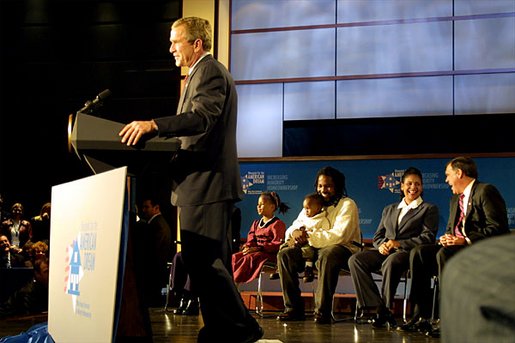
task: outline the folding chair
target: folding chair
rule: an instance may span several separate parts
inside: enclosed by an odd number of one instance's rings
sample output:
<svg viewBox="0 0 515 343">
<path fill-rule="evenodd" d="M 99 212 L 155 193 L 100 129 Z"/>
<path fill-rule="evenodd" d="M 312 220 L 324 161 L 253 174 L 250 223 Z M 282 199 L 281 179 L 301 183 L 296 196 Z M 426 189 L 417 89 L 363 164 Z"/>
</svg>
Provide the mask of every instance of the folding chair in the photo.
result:
<svg viewBox="0 0 515 343">
<path fill-rule="evenodd" d="M 264 303 L 263 298 L 262 281 L 263 275 L 265 275 L 276 271 L 277 266 L 276 262 L 266 261 L 262 267 L 260 271 L 257 283 L 256 302 L 256 309 L 255 311 L 257 315 L 261 317 L 265 317 L 264 312 Z"/>
</svg>

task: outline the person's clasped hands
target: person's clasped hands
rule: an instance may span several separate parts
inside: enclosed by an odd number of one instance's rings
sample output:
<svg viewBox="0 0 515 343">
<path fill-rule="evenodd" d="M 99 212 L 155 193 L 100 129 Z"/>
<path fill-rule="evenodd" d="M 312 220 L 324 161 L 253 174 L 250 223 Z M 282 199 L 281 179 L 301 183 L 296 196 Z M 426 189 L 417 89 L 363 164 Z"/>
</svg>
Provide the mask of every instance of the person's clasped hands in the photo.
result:
<svg viewBox="0 0 515 343">
<path fill-rule="evenodd" d="M 262 247 L 258 246 L 249 246 L 245 245 L 242 249 L 242 253 L 245 255 L 255 252 L 263 250 L 262 249 Z"/>
<path fill-rule="evenodd" d="M 396 250 L 400 245 L 400 243 L 394 240 L 388 240 L 380 245 L 378 251 L 383 255 L 389 255 L 391 252 Z"/>
<path fill-rule="evenodd" d="M 308 235 L 306 231 L 302 228 L 301 229 L 297 229 L 295 230 L 291 233 L 291 237 L 290 244 L 300 247 L 305 245 L 308 244 Z"/>
<path fill-rule="evenodd" d="M 439 244 L 445 247 L 445 246 L 462 245 L 466 244 L 466 242 L 465 238 L 450 234 L 445 234 L 439 238 Z"/>
</svg>

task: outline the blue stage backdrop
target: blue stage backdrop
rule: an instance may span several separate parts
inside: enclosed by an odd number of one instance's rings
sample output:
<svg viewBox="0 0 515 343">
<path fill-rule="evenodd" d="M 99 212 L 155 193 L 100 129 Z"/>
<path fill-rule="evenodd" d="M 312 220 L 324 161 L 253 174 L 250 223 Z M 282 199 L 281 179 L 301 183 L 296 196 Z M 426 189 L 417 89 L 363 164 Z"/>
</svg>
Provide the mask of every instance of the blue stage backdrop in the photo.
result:
<svg viewBox="0 0 515 343">
<path fill-rule="evenodd" d="M 302 208 L 303 195 L 314 191 L 314 181 L 317 171 L 324 166 L 332 166 L 345 173 L 348 195 L 355 200 L 359 208 L 360 223 L 364 238 L 372 238 L 380 220 L 382 209 L 387 205 L 400 200 L 400 178 L 405 169 L 411 166 L 421 169 L 423 176 L 424 190 L 423 197 L 425 201 L 436 204 L 440 211 L 438 236 L 444 233 L 449 213 L 449 201 L 452 193 L 445 181 L 444 167 L 451 158 L 424 158 L 420 159 L 378 159 L 356 160 L 327 160 L 317 161 L 313 160 L 285 161 L 241 161 L 240 165 L 245 197 L 238 205 L 242 211 L 242 219 L 241 236 L 246 237 L 253 220 L 258 218 L 256 207 L 258 196 L 263 191 L 276 191 L 283 201 L 292 208 L 285 214 L 276 213 L 289 227 Z M 474 158 L 478 166 L 480 181 L 494 184 L 502 194 L 507 204 L 510 227 L 515 227 L 515 157 L 500 157 L 484 158 Z"/>
</svg>

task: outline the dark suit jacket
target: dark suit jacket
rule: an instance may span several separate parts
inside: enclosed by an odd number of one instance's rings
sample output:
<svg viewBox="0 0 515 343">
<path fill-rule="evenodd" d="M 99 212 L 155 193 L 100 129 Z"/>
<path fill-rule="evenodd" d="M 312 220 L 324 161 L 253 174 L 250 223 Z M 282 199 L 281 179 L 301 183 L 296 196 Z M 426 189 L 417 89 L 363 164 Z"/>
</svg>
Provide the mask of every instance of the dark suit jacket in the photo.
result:
<svg viewBox="0 0 515 343">
<path fill-rule="evenodd" d="M 237 109 L 237 98 L 236 89 L 232 77 L 225 67 L 208 54 L 195 67 L 189 77 L 178 106 L 177 115 L 155 119 L 158 129 L 159 136 L 179 137 L 182 146 L 174 158 L 171 166 L 172 184 L 172 204 L 179 206 L 193 206 L 231 200 L 242 200 L 243 194 L 240 172 L 237 156 L 236 135 Z"/>
<path fill-rule="evenodd" d="M 414 209 L 410 209 L 402 219 L 399 225 L 397 219 L 401 210 L 398 207 L 399 203 L 395 203 L 387 206 L 383 209 L 381 220 L 373 237 L 374 247 L 378 248 L 384 242 L 390 240 L 397 240 L 401 244 L 400 248 L 407 251 L 420 244 L 429 244 L 435 242 L 438 229 L 438 220 L 439 212 L 437 206 L 430 203 L 424 202 Z"/>
<path fill-rule="evenodd" d="M 468 202 L 464 228 L 466 236 L 473 242 L 489 237 L 509 232 L 507 212 L 505 201 L 495 186 L 485 183 L 481 183 L 476 179 L 472 187 Z M 453 195 L 450 201 L 450 212 L 447 226 L 446 233 L 454 234 L 454 229 L 458 220 L 458 205 L 459 195 Z"/>
</svg>

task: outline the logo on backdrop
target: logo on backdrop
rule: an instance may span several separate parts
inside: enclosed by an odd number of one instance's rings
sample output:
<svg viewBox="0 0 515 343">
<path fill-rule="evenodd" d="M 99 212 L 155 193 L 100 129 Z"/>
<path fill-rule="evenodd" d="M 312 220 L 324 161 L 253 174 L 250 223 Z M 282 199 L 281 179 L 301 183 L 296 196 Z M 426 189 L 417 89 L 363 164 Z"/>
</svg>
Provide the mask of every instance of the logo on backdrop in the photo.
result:
<svg viewBox="0 0 515 343">
<path fill-rule="evenodd" d="M 298 188 L 298 184 L 294 184 L 290 183 L 289 176 L 288 174 L 267 174 L 266 176 L 264 171 L 250 171 L 241 177 L 242 180 L 243 190 L 245 194 L 260 194 L 264 191 L 296 191 Z"/>
<path fill-rule="evenodd" d="M 401 179 L 405 169 L 399 170 L 395 169 L 391 174 L 384 175 L 382 176 L 378 176 L 378 187 L 380 190 L 384 189 L 388 190 L 392 193 L 396 193 L 398 194 L 401 192 L 400 187 Z M 428 190 L 431 189 L 436 190 L 447 189 L 450 187 L 442 179 L 439 172 L 425 172 L 427 173 L 422 173 L 424 189 Z"/>
<path fill-rule="evenodd" d="M 242 179 L 243 190 L 245 194 L 259 194 L 265 190 L 265 171 L 250 171 L 241 177 Z"/>
<path fill-rule="evenodd" d="M 95 267 L 96 237 L 97 232 L 93 231 L 94 232 L 80 232 L 70 245 L 66 246 L 65 277 L 64 281 L 65 285 L 64 290 L 65 294 L 71 295 L 73 310 L 77 315 L 89 318 L 91 317 L 91 307 L 89 303 L 80 301 L 80 294 L 81 296 L 80 286 L 81 280 L 90 272 L 94 271 Z M 87 226 L 93 224 L 89 223 Z"/>
<path fill-rule="evenodd" d="M 402 175 L 404 172 L 404 170 L 393 170 L 395 171 L 390 174 L 379 176 L 378 177 L 378 187 L 380 190 L 384 189 L 388 190 L 392 193 L 396 193 L 399 194 L 400 192 L 400 182 Z"/>
</svg>

